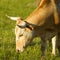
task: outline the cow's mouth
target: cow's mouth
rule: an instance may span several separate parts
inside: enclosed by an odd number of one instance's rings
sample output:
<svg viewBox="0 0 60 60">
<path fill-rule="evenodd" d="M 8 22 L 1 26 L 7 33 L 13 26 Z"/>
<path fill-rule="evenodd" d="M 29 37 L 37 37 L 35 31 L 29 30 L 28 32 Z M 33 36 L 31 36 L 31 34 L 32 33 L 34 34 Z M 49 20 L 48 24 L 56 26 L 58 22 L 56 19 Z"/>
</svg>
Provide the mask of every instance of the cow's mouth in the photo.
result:
<svg viewBox="0 0 60 60">
<path fill-rule="evenodd" d="M 24 48 L 20 49 L 16 49 L 16 52 L 20 53 L 24 51 Z"/>
</svg>

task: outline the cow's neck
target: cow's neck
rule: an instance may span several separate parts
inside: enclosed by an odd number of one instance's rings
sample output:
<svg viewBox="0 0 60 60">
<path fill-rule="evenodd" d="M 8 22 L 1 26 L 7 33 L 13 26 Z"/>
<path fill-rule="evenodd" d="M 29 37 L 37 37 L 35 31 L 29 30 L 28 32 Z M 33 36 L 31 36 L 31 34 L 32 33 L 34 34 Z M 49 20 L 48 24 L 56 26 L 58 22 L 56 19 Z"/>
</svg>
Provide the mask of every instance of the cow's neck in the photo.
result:
<svg viewBox="0 0 60 60">
<path fill-rule="evenodd" d="M 44 23 L 46 19 L 47 18 L 52 14 L 54 9 L 53 8 L 52 4 L 51 3 L 47 5 L 45 5 L 41 8 L 37 7 L 35 11 L 31 14 L 30 13 L 30 17 L 29 15 L 25 20 L 30 23 L 33 24 L 40 26 L 40 25 L 44 24 Z"/>
</svg>

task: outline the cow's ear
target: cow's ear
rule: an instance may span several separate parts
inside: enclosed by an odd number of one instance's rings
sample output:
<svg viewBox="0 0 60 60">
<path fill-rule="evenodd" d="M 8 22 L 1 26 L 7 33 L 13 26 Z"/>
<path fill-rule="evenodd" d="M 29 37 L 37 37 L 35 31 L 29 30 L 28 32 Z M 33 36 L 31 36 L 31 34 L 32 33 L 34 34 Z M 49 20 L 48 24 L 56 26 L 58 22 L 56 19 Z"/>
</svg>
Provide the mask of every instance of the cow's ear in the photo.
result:
<svg viewBox="0 0 60 60">
<path fill-rule="evenodd" d="M 25 28 L 26 26 L 26 22 L 23 20 L 17 20 L 16 25 L 21 28 Z"/>
<path fill-rule="evenodd" d="M 9 19 L 16 21 L 18 20 L 22 20 L 22 18 L 20 17 L 13 17 L 6 15 Z"/>
</svg>

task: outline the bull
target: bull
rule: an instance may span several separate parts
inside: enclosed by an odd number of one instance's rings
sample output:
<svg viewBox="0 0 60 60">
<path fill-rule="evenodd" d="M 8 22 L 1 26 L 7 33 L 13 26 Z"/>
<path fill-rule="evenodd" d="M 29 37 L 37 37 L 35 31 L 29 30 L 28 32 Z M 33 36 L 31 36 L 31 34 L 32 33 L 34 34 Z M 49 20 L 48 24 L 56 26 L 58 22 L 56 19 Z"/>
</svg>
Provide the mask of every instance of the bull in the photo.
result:
<svg viewBox="0 0 60 60">
<path fill-rule="evenodd" d="M 16 36 L 16 50 L 19 52 L 23 52 L 25 48 L 26 47 L 30 44 L 33 39 L 33 38 L 37 37 L 41 37 L 41 46 L 42 56 L 45 56 L 46 44 L 47 46 L 46 41 L 47 40 L 52 40 L 52 54 L 55 55 L 57 54 L 55 52 L 56 48 L 55 50 L 57 38 L 58 36 L 58 41 L 60 41 L 59 39 L 60 35 L 60 29 L 59 31 L 60 27 L 59 24 L 60 26 L 60 0 L 41 0 L 41 1 L 35 10 L 25 19 L 24 20 L 20 17 L 11 17 L 7 15 L 7 17 L 13 20 L 16 20 L 15 34 Z M 57 46 L 60 53 L 60 45 L 58 44 Z"/>
</svg>

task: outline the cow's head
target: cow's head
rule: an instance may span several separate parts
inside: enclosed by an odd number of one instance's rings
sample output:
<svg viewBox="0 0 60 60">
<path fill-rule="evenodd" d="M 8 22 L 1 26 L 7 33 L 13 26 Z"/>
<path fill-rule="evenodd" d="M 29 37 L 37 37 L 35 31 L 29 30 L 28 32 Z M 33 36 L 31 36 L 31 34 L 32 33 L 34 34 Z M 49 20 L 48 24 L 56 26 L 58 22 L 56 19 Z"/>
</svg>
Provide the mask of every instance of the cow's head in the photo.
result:
<svg viewBox="0 0 60 60">
<path fill-rule="evenodd" d="M 26 22 L 21 20 L 17 20 L 15 31 L 16 39 L 16 50 L 22 52 L 27 45 L 32 41 L 32 33 L 33 35 L 32 27 Z"/>
<path fill-rule="evenodd" d="M 32 37 L 33 31 L 33 27 L 31 26 L 32 25 L 27 22 L 23 20 L 19 17 L 14 17 L 6 16 L 11 19 L 16 20 L 15 35 L 16 35 L 16 50 L 20 52 L 23 52 L 24 48 L 28 45 L 29 45 L 32 40 L 33 36 Z"/>
</svg>

